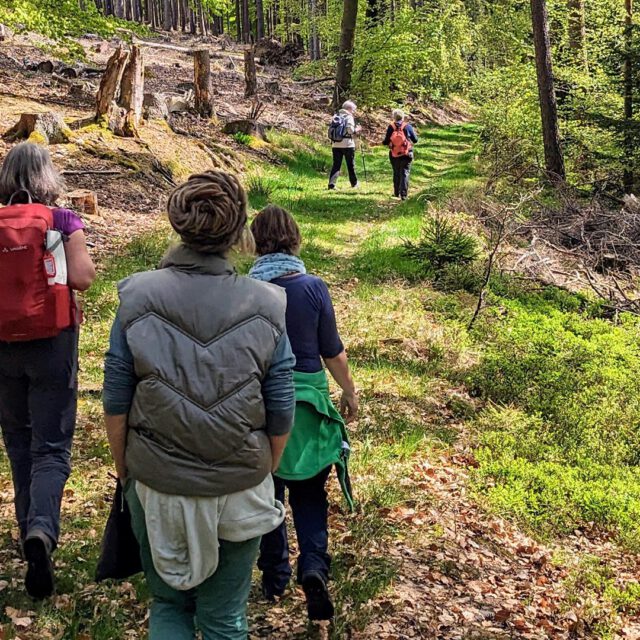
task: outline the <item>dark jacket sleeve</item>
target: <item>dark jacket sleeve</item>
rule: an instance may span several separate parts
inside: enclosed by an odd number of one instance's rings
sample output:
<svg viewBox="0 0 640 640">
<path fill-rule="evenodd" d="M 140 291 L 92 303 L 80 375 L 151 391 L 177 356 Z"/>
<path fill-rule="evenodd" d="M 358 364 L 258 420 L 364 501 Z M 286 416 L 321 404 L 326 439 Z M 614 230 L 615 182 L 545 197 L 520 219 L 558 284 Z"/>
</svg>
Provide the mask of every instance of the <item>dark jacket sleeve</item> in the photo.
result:
<svg viewBox="0 0 640 640">
<path fill-rule="evenodd" d="M 415 144 L 418 143 L 418 137 L 412 125 L 408 124 L 405 128 L 405 132 L 408 138 L 411 142 Z"/>
<path fill-rule="evenodd" d="M 389 125 L 383 142 L 383 146 L 389 146 L 390 142 L 390 139 L 393 132 L 393 128 L 392 125 Z"/>
</svg>

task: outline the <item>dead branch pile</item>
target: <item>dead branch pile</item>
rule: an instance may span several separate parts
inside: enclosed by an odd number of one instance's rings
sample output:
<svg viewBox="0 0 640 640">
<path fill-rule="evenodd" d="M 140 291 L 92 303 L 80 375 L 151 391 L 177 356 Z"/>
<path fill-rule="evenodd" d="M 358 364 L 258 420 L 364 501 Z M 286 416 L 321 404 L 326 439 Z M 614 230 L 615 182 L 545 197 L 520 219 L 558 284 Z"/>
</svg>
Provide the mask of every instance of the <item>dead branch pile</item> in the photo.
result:
<svg viewBox="0 0 640 640">
<path fill-rule="evenodd" d="M 629 275 L 637 273 L 640 269 L 640 201 L 634 196 L 627 196 L 621 209 L 612 211 L 600 199 L 594 199 L 587 205 L 578 202 L 569 195 L 564 195 L 561 207 L 540 206 L 528 226 L 533 230 L 537 231 L 539 236 L 562 251 L 568 251 L 579 257 L 582 263 L 594 271 L 603 275 L 621 273 Z"/>
</svg>

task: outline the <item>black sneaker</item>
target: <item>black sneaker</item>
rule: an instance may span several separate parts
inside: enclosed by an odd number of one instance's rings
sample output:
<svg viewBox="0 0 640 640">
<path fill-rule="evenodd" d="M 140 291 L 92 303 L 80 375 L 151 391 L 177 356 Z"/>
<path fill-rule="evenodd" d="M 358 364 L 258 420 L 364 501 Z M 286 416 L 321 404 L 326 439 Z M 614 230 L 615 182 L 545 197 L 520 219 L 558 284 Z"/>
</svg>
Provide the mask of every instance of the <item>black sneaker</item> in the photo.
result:
<svg viewBox="0 0 640 640">
<path fill-rule="evenodd" d="M 44 537 L 37 535 L 33 535 L 25 540 L 24 545 L 24 555 L 28 564 L 28 568 L 25 580 L 25 587 L 28 594 L 34 599 L 41 600 L 52 595 L 54 591 L 54 577 L 53 566 L 50 555 L 49 545 Z"/>
<path fill-rule="evenodd" d="M 308 616 L 310 620 L 318 621 L 323 620 L 331 620 L 334 615 L 334 606 L 331 600 L 326 583 L 320 574 L 316 573 L 310 573 L 302 577 L 302 586 L 306 597 L 307 603 Z"/>
<path fill-rule="evenodd" d="M 329 190 L 335 190 L 335 184 L 329 184 L 328 187 Z"/>
</svg>

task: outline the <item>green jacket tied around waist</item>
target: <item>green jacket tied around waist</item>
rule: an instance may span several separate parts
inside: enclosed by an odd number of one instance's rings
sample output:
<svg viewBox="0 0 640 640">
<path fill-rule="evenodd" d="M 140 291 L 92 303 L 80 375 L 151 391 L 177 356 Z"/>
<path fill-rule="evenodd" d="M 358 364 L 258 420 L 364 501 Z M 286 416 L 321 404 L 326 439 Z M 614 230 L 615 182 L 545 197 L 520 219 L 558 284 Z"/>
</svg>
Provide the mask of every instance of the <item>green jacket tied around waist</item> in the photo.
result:
<svg viewBox="0 0 640 640">
<path fill-rule="evenodd" d="M 327 377 L 324 370 L 316 373 L 294 372 L 294 382 L 296 394 L 296 407 L 294 425 L 279 467 L 275 475 L 286 480 L 304 480 L 314 477 L 327 467 L 335 465 L 343 493 L 350 509 L 353 510 L 353 500 L 348 470 L 348 460 L 350 453 L 348 434 L 343 420 L 331 401 Z"/>
</svg>

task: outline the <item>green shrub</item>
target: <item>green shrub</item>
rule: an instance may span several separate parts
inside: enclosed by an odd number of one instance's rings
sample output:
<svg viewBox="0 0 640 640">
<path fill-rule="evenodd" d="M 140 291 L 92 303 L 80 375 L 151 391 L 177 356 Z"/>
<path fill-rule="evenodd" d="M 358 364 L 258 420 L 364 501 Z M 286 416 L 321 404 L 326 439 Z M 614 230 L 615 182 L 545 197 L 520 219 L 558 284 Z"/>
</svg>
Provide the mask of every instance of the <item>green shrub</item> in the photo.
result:
<svg viewBox="0 0 640 640">
<path fill-rule="evenodd" d="M 406 255 L 423 265 L 425 272 L 429 272 L 433 269 L 437 271 L 449 265 L 462 265 L 472 263 L 478 257 L 478 245 L 476 239 L 448 218 L 440 215 L 428 215 L 425 220 L 421 237 L 417 243 L 407 241 L 403 244 Z"/>
<path fill-rule="evenodd" d="M 640 468 L 596 462 L 584 459 L 576 463 L 566 463 L 564 447 L 558 442 L 556 430 L 538 416 L 530 416 L 517 409 L 491 407 L 477 420 L 479 447 L 476 453 L 479 467 L 474 476 L 496 509 L 514 514 L 537 530 L 548 534 L 567 533 L 578 527 L 593 523 L 616 532 L 619 538 L 632 548 L 637 548 L 640 531 Z"/>
<path fill-rule="evenodd" d="M 253 174 L 248 177 L 245 186 L 250 203 L 253 208 L 258 209 L 264 207 L 271 201 L 277 185 L 274 180 L 259 174 Z"/>
<path fill-rule="evenodd" d="M 447 292 L 464 291 L 476 295 L 480 292 L 485 278 L 484 270 L 483 266 L 477 263 L 465 264 L 454 263 L 445 265 L 438 273 L 434 281 L 435 288 L 441 291 Z"/>
<path fill-rule="evenodd" d="M 562 449 L 564 459 L 571 463 L 587 461 L 605 464 L 636 465 L 640 463 L 640 353 L 637 340 L 638 321 L 626 319 L 626 324 L 616 326 L 603 320 L 585 318 L 578 313 L 550 310 L 546 305 L 541 312 L 526 308 L 516 302 L 507 302 L 493 314 L 488 313 L 480 331 L 482 340 L 489 342 L 479 363 L 469 371 L 467 382 L 472 391 L 498 404 L 517 406 L 530 415 L 539 417 L 552 432 L 553 441 Z M 497 314 L 501 316 L 500 322 L 494 321 Z"/>
</svg>

